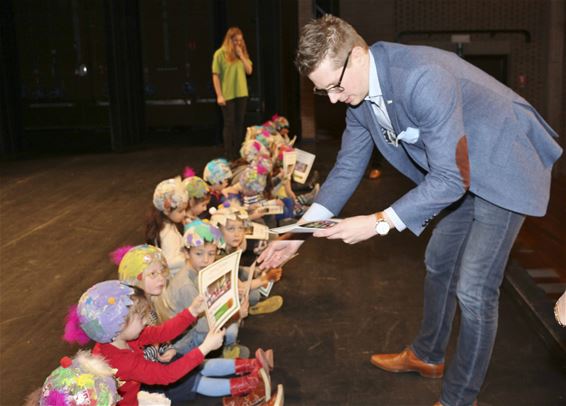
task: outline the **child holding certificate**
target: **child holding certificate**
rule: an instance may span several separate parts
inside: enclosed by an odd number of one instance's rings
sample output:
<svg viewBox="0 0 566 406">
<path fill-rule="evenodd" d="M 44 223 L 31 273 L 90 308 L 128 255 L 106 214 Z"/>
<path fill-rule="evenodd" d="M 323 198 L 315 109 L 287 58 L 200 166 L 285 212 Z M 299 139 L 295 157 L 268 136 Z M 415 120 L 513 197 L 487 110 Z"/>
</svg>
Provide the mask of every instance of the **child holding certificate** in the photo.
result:
<svg viewBox="0 0 566 406">
<path fill-rule="evenodd" d="M 169 341 L 189 327 L 204 308 L 204 300 L 202 296 L 197 297 L 190 305 L 174 317 L 161 325 L 145 327 L 150 305 L 144 293 L 117 280 L 111 280 L 95 284 L 82 295 L 74 312 L 74 317 L 69 317 L 66 328 L 74 331 L 77 339 L 93 339 L 96 343 L 92 353 L 103 356 L 110 366 L 116 370 L 115 375 L 123 384 L 117 389 L 122 399 L 117 405 L 138 405 L 137 395 L 142 387 L 146 390 L 163 393 L 174 402 L 186 401 L 194 398 L 197 393 L 207 396 L 240 396 L 249 394 L 260 399 L 270 393 L 269 370 L 273 368 L 273 356 L 272 351 L 257 350 L 255 359 L 213 359 L 205 360 L 205 356 L 211 351 L 221 346 L 225 330 L 210 332 L 201 345 L 185 355 L 168 364 L 162 364 L 144 359 L 143 348 L 149 344 Z M 233 378 L 218 378 L 216 377 L 238 375 Z"/>
<path fill-rule="evenodd" d="M 216 260 L 217 252 L 224 244 L 221 232 L 206 220 L 196 220 L 186 225 L 183 239 L 185 246 L 188 251 L 187 258 L 187 267 L 173 278 L 167 287 L 157 300 L 157 307 L 161 318 L 168 319 L 172 317 L 189 304 L 199 294 L 198 285 L 198 273 Z M 178 353 L 185 354 L 202 343 L 209 331 L 208 323 L 205 316 L 200 316 L 194 326 L 172 344 Z M 244 358 L 249 356 L 249 348 L 236 344 L 239 328 L 238 323 L 234 322 L 227 326 L 223 352 L 224 357 L 235 358 Z"/>
<path fill-rule="evenodd" d="M 224 239 L 225 245 L 223 250 L 223 254 L 229 254 L 245 246 L 245 231 L 246 224 L 249 220 L 247 211 L 235 201 L 226 201 L 215 210 L 211 209 L 211 223 L 220 228 Z M 256 277 L 252 274 L 249 289 L 250 314 L 255 315 L 275 312 L 283 305 L 283 298 L 280 296 L 272 296 L 261 302 L 259 287 L 267 287 L 268 283 L 277 281 L 281 278 L 282 268 L 274 268 Z M 245 284 L 248 279 L 248 272 L 251 270 L 247 267 L 240 267 L 240 275 L 242 290 L 246 289 Z"/>
</svg>

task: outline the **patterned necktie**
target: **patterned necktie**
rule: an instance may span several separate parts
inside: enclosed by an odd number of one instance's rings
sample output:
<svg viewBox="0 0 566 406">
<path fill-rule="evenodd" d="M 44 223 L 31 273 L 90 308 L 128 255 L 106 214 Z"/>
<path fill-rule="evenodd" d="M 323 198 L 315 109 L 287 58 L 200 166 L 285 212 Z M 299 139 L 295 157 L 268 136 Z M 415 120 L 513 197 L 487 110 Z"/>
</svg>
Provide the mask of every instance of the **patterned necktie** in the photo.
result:
<svg viewBox="0 0 566 406">
<path fill-rule="evenodd" d="M 380 126 L 380 128 L 385 140 L 388 144 L 398 145 L 397 140 L 397 136 L 394 131 L 387 129 L 382 126 Z"/>
</svg>

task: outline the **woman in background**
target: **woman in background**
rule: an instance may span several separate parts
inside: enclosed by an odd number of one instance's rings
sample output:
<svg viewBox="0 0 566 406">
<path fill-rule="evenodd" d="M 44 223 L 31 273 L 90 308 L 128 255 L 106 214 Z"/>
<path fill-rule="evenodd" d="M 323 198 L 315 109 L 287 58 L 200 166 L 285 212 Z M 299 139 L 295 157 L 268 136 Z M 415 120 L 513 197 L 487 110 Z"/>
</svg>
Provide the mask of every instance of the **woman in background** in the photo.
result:
<svg viewBox="0 0 566 406">
<path fill-rule="evenodd" d="M 222 45 L 214 54 L 212 64 L 212 80 L 217 99 L 217 103 L 221 108 L 224 122 L 223 137 L 226 159 L 233 160 L 237 158 L 237 153 L 243 140 L 244 128 L 244 120 L 248 95 L 248 91 L 246 75 L 252 75 L 252 65 L 241 30 L 237 27 L 230 27 L 227 32 Z"/>
</svg>

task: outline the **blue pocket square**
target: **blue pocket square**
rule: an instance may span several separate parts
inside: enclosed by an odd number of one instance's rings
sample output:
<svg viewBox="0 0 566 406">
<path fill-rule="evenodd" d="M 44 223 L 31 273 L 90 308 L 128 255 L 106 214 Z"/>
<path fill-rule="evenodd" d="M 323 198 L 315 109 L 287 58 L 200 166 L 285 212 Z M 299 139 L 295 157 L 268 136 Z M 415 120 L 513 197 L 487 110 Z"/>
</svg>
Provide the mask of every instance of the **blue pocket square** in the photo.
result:
<svg viewBox="0 0 566 406">
<path fill-rule="evenodd" d="M 419 129 L 408 127 L 408 128 L 399 134 L 397 138 L 397 141 L 403 141 L 412 144 L 416 142 L 417 142 L 420 133 Z"/>
</svg>

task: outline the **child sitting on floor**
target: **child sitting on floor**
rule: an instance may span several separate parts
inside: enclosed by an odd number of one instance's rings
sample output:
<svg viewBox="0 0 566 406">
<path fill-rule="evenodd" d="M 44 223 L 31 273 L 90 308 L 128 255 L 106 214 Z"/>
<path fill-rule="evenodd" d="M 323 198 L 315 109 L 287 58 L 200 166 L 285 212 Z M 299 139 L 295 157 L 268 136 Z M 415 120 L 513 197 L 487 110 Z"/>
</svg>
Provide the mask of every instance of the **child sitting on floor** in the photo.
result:
<svg viewBox="0 0 566 406">
<path fill-rule="evenodd" d="M 133 247 L 121 247 L 110 254 L 115 264 L 119 265 L 118 270 L 119 279 L 124 283 L 130 286 L 143 290 L 149 300 L 154 305 L 150 312 L 148 321 L 149 325 L 157 325 L 164 321 L 159 318 L 155 306 L 158 302 L 159 297 L 165 288 L 169 280 L 170 273 L 166 262 L 161 250 L 159 248 L 146 244 Z M 144 348 L 144 355 L 147 360 L 167 363 L 171 361 L 176 354 L 176 351 L 172 345 L 168 343 L 163 343 L 158 345 L 150 345 Z"/>
<path fill-rule="evenodd" d="M 26 400 L 25 406 L 66 406 L 115 405 L 120 399 L 117 388 L 118 384 L 114 376 L 114 372 L 103 357 L 91 354 L 90 351 L 80 351 L 72 358 L 65 356 L 60 359 L 59 365 L 46 379 L 42 387 L 32 393 Z M 162 399 L 167 402 L 159 405 L 171 404 L 167 399 Z"/>
<path fill-rule="evenodd" d="M 73 328 L 80 335 L 85 335 L 96 342 L 93 353 L 104 357 L 111 367 L 116 369 L 115 375 L 123 383 L 118 390 L 122 398 L 118 405 L 138 405 L 137 396 L 142 385 L 165 385 L 162 389 L 163 393 L 174 402 L 190 400 L 197 393 L 208 396 L 243 395 L 261 388 L 270 387 L 268 371 L 273 367 L 272 351 L 257 350 L 256 358 L 251 360 L 203 359 L 209 352 L 221 346 L 224 334 L 224 330 L 210 332 L 201 345 L 182 357 L 166 365 L 145 360 L 142 348 L 146 345 L 170 340 L 183 332 L 205 308 L 203 296 L 197 297 L 190 306 L 162 325 L 145 327 L 146 320 L 150 306 L 143 292 L 115 280 L 97 283 L 82 295 L 77 306 L 68 319 L 67 328 Z M 211 378 L 217 376 L 235 375 L 242 375 L 234 378 Z"/>
<path fill-rule="evenodd" d="M 145 237 L 147 243 L 161 248 L 167 262 L 171 274 L 174 275 L 186 266 L 186 257 L 181 233 L 178 229 L 182 227 L 188 203 L 188 196 L 187 191 L 179 178 L 165 180 L 159 183 L 155 189 L 153 196 L 153 205 L 150 212 L 147 217 Z"/>
<path fill-rule="evenodd" d="M 188 251 L 188 267 L 174 277 L 157 301 L 157 307 L 161 318 L 168 319 L 190 304 L 198 294 L 198 273 L 216 260 L 218 249 L 223 246 L 224 242 L 220 231 L 206 220 L 196 220 L 186 225 L 186 230 L 183 237 L 185 246 Z M 208 323 L 205 317 L 200 317 L 195 326 L 190 329 L 173 344 L 175 349 L 182 354 L 186 353 L 202 343 L 209 331 Z M 249 349 L 236 343 L 239 330 L 238 322 L 232 322 L 227 327 L 223 352 L 223 356 L 227 358 L 245 358 L 249 356 Z"/>
<path fill-rule="evenodd" d="M 186 167 L 184 174 L 183 184 L 187 191 L 189 200 L 188 207 L 186 211 L 186 217 L 184 223 L 186 224 L 194 220 L 198 219 L 201 214 L 207 211 L 208 206 L 211 197 L 210 192 L 210 188 L 206 182 L 202 178 L 195 176 L 193 171 Z"/>
<path fill-rule="evenodd" d="M 225 255 L 229 254 L 239 249 L 245 250 L 246 245 L 245 232 L 245 228 L 249 220 L 247 211 L 235 201 L 226 201 L 215 210 L 211 209 L 211 223 L 220 228 L 224 239 L 225 247 L 221 252 Z M 261 295 L 259 289 L 261 287 L 266 287 L 271 281 L 275 282 L 281 279 L 282 268 L 275 268 L 259 275 L 253 275 L 250 282 L 249 293 L 249 302 L 250 306 L 249 313 L 253 315 L 264 314 L 277 311 L 283 305 L 283 298 L 280 296 L 272 296 L 260 302 Z M 242 290 L 248 290 L 246 285 L 250 268 L 240 266 L 240 285 Z"/>
<path fill-rule="evenodd" d="M 203 178 L 210 186 L 210 194 L 211 198 L 208 207 L 215 207 L 219 204 L 233 192 L 231 187 L 228 185 L 233 175 L 227 160 L 220 158 L 212 160 L 205 165 L 203 174 Z"/>
</svg>

